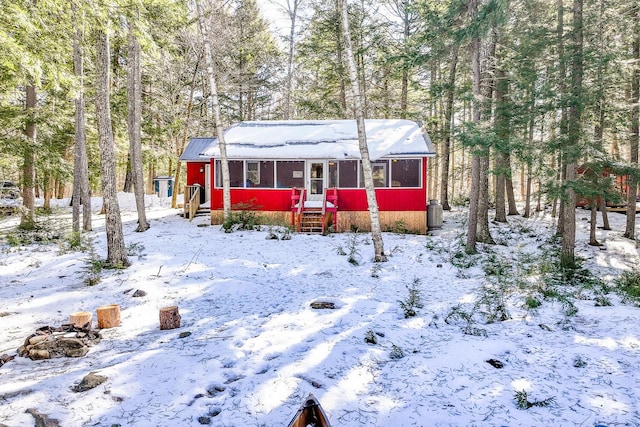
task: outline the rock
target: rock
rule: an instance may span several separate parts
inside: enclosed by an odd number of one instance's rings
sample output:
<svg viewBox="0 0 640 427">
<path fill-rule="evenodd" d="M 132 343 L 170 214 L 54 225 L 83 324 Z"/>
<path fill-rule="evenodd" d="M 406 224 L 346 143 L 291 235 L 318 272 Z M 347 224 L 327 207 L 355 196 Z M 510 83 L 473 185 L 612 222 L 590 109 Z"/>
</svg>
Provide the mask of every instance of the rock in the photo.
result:
<svg viewBox="0 0 640 427">
<path fill-rule="evenodd" d="M 147 295 L 147 292 L 138 289 L 133 293 L 132 297 L 143 297 Z"/>
<path fill-rule="evenodd" d="M 207 425 L 211 424 L 211 419 L 210 417 L 202 416 L 197 418 L 199 419 L 198 420 L 199 424 L 203 425 Z"/>
<path fill-rule="evenodd" d="M 66 324 L 57 328 L 47 327 L 39 328 L 36 333 L 29 336 L 25 341 L 24 345 L 20 346 L 17 350 L 18 355 L 23 356 L 27 356 L 34 360 L 38 360 L 59 357 L 84 357 L 88 352 L 90 346 L 100 341 L 101 337 L 100 333 L 89 328 L 79 327 L 72 324 Z"/>
<path fill-rule="evenodd" d="M 311 308 L 316 309 L 335 309 L 335 303 L 326 301 L 315 301 L 310 304 Z"/>
<path fill-rule="evenodd" d="M 186 332 L 182 332 L 179 334 L 179 338 L 182 339 L 188 337 L 193 333 L 187 331 Z"/>
<path fill-rule="evenodd" d="M 54 419 L 49 418 L 48 416 L 39 412 L 35 408 L 30 408 L 24 412 L 31 414 L 35 419 L 35 427 L 59 427 L 59 421 Z"/>
<path fill-rule="evenodd" d="M 15 356 L 11 356 L 7 354 L 2 354 L 0 357 L 0 366 L 1 366 L 15 358 Z"/>
<path fill-rule="evenodd" d="M 28 357 L 32 360 L 41 360 L 48 359 L 51 357 L 49 352 L 48 350 L 31 349 L 28 353 Z"/>
<path fill-rule="evenodd" d="M 29 337 L 28 344 L 31 345 L 35 345 L 46 340 L 48 336 L 44 335 L 36 335 L 30 338 Z"/>
<path fill-rule="evenodd" d="M 63 354 L 68 357 L 81 357 L 87 354 L 89 349 L 82 340 L 75 338 L 65 338 L 67 337 L 56 340 L 56 343 L 59 351 Z"/>
<path fill-rule="evenodd" d="M 108 378 L 105 376 L 99 375 L 94 372 L 91 372 L 84 377 L 79 384 L 71 388 L 75 392 L 83 392 L 94 388 L 105 382 Z"/>
<path fill-rule="evenodd" d="M 494 367 L 494 368 L 499 369 L 503 368 L 504 367 L 504 363 L 499 360 L 495 359 L 489 359 L 485 361 Z"/>
</svg>

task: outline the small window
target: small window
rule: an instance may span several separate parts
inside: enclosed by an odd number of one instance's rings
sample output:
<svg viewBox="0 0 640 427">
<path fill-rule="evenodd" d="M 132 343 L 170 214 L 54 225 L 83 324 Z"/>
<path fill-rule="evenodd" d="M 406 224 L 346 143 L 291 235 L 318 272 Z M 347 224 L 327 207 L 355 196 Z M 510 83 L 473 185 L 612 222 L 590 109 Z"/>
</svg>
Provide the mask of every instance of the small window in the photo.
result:
<svg viewBox="0 0 640 427">
<path fill-rule="evenodd" d="M 253 187 L 257 186 L 260 182 L 260 173 L 259 162 L 255 161 L 247 161 L 246 165 L 247 167 L 247 172 L 246 187 Z"/>
</svg>

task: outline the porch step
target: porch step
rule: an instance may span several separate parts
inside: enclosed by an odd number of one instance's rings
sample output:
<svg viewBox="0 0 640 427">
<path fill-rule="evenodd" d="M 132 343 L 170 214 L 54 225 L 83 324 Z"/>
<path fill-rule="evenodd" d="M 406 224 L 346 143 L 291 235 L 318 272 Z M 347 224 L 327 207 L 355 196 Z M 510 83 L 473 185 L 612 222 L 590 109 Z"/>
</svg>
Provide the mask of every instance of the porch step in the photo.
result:
<svg viewBox="0 0 640 427">
<path fill-rule="evenodd" d="M 300 232 L 310 234 L 322 234 L 323 230 L 323 223 L 324 219 L 321 210 L 305 210 L 302 214 L 300 220 Z"/>
<path fill-rule="evenodd" d="M 210 216 L 211 212 L 209 208 L 202 208 L 195 212 L 194 218 L 195 217 Z M 189 218 L 189 217 L 188 213 L 185 213 L 183 212 L 182 216 L 187 219 Z"/>
</svg>

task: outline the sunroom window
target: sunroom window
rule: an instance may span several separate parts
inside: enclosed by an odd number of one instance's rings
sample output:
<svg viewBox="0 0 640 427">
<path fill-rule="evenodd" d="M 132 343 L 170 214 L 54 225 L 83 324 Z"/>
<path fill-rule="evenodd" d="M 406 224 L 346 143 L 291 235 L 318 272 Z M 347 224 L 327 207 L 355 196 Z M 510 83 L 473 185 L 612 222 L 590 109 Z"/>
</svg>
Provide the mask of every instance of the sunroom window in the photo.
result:
<svg viewBox="0 0 640 427">
<path fill-rule="evenodd" d="M 356 160 L 348 160 L 344 161 L 329 161 L 329 187 L 350 188 L 358 188 L 358 165 L 360 163 Z"/>
<path fill-rule="evenodd" d="M 391 159 L 391 187 L 420 187 L 421 163 L 421 159 Z"/>
</svg>

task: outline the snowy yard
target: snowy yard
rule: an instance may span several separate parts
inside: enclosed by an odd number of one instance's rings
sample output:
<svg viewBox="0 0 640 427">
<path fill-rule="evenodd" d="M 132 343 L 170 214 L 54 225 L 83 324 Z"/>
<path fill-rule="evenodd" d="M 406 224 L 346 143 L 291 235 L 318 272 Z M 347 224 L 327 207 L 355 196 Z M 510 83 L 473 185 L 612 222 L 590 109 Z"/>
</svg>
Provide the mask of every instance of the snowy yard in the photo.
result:
<svg viewBox="0 0 640 427">
<path fill-rule="evenodd" d="M 334 426 L 603 426 L 640 425 L 640 311 L 614 293 L 589 288 L 565 298 L 542 298 L 536 290 L 542 280 L 535 272 L 555 226 L 544 214 L 532 219 L 509 217 L 510 224 L 492 225 L 498 245 L 483 248 L 482 256 L 463 256 L 459 247 L 464 229 L 465 211 L 444 212 L 445 227 L 428 236 L 384 233 L 388 263 L 372 264 L 373 248 L 366 234 L 292 235 L 292 240 L 268 240 L 269 228 L 226 234 L 203 217 L 190 223 L 156 201 L 147 212 L 152 226 L 146 233 L 134 233 L 136 216 L 130 200 L 122 198 L 123 220 L 132 266 L 123 270 L 102 270 L 97 285 L 85 285 L 91 260 L 88 252 L 62 251 L 59 243 L 9 246 L 5 237 L 0 242 L 0 354 L 11 355 L 37 327 L 67 324 L 70 312 L 93 311 L 106 304 L 120 304 L 123 324 L 101 331 L 104 338 L 83 357 L 35 361 L 19 356 L 0 367 L 0 423 L 12 427 L 34 425 L 34 418 L 24 411 L 32 407 L 67 426 L 286 426 L 309 392 L 318 398 Z M 613 231 L 597 231 L 603 248 L 587 246 L 589 211 L 577 210 L 578 250 L 587 268 L 611 286 L 614 278 L 640 264 L 640 253 L 634 242 L 622 238 L 624 215 L 610 214 Z M 177 304 L 183 321 L 180 329 L 158 330 L 158 309 Z M 96 214 L 91 239 L 99 257 L 105 257 L 106 247 L 102 218 Z M 92 371 L 109 378 L 101 385 L 84 393 L 70 390 Z M 416 316 L 404 318 L 411 291 L 423 301 L 415 307 Z M 2 236 L 10 234 L 18 219 L 11 217 L 0 220 Z M 309 304 L 317 300 L 335 302 L 335 309 L 312 309 Z M 508 319 L 487 323 L 491 307 Z M 519 409 L 516 395 L 535 405 L 527 409 Z M 57 215 L 70 216 L 66 200 Z M 136 289 L 146 291 L 146 297 L 132 297 Z M 487 362 L 490 358 L 503 363 L 500 369 Z"/>
</svg>

